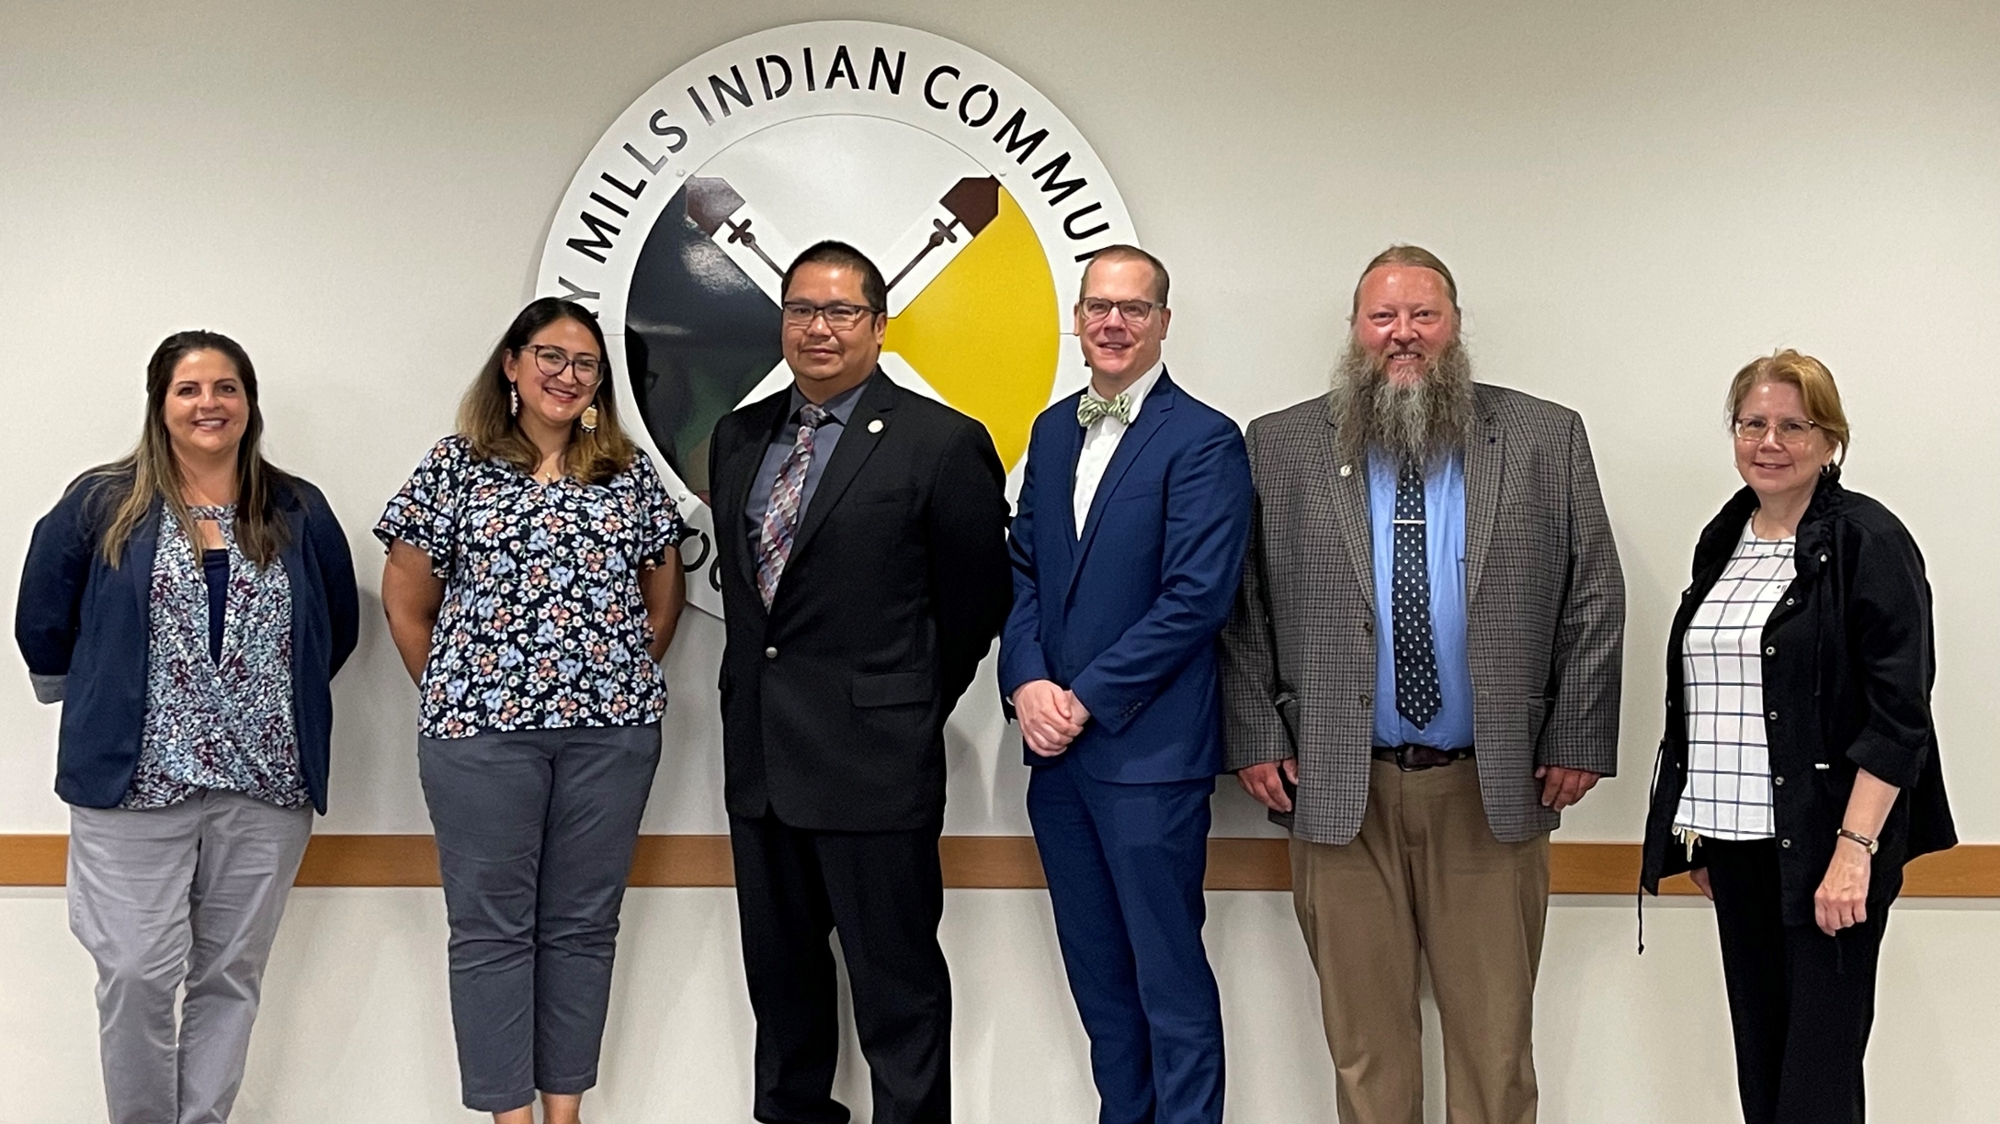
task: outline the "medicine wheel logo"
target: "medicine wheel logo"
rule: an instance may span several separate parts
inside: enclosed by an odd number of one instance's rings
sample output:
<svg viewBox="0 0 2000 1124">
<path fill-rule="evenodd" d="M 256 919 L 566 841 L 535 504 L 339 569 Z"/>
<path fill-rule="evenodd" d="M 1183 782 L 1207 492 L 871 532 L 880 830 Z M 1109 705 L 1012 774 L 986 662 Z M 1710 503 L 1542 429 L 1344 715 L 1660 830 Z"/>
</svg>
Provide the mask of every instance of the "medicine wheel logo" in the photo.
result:
<svg viewBox="0 0 2000 1124">
<path fill-rule="evenodd" d="M 890 283 L 883 369 L 900 384 L 943 401 L 984 423 L 1015 480 L 1035 415 L 1087 379 L 1068 314 L 1085 257 L 1105 245 L 1135 240 L 1127 210 L 1100 161 L 1066 116 L 1015 73 L 969 48 L 927 33 L 880 23 L 833 21 L 793 25 L 745 36 L 674 70 L 625 111 L 593 149 L 569 186 L 543 248 L 537 291 L 576 300 L 597 312 L 648 440 L 696 533 L 684 547 L 692 604 L 720 615 L 707 502 L 708 437 L 720 416 L 790 383 L 779 346 L 781 273 L 797 253 L 823 238 L 847 240 L 875 260 Z"/>
</svg>

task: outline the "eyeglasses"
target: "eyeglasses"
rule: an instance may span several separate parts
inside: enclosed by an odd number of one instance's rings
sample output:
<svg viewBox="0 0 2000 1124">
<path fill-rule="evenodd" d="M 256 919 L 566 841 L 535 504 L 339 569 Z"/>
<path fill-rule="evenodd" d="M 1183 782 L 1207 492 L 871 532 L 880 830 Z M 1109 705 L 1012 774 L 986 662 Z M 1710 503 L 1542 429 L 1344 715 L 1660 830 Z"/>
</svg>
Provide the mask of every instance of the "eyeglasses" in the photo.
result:
<svg viewBox="0 0 2000 1124">
<path fill-rule="evenodd" d="M 573 379 L 581 386 L 594 386 L 600 381 L 603 371 L 602 361 L 596 356 L 587 354 L 572 356 L 560 347 L 530 344 L 521 349 L 534 358 L 537 368 L 543 376 L 553 379 L 560 376 L 567 370 L 573 372 Z"/>
<path fill-rule="evenodd" d="M 854 328 L 865 318 L 875 315 L 879 310 L 866 306 L 837 302 L 824 305 L 817 305 L 804 301 L 787 301 L 782 305 L 783 321 L 789 327 L 809 327 L 816 318 L 823 318 L 828 328 L 835 331 L 844 331 Z"/>
<path fill-rule="evenodd" d="M 1815 429 L 1819 428 L 1817 423 L 1804 418 L 1786 418 L 1773 423 L 1762 417 L 1738 417 L 1731 422 L 1731 429 L 1737 439 L 1755 443 L 1760 442 L 1774 429 L 1780 443 L 1786 445 L 1803 444 Z"/>
<path fill-rule="evenodd" d="M 1154 302 L 1143 300 L 1114 301 L 1096 296 L 1080 300 L 1078 306 L 1086 323 L 1095 323 L 1103 321 L 1115 310 L 1127 324 L 1139 324 L 1145 322 L 1160 305 Z"/>
</svg>

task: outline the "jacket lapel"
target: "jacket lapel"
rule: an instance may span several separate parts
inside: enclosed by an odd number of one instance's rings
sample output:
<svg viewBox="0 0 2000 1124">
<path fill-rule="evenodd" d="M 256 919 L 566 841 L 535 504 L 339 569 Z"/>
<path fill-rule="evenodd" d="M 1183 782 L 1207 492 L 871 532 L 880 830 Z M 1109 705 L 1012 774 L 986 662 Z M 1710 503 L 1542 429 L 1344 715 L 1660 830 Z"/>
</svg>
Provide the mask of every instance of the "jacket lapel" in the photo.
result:
<svg viewBox="0 0 2000 1124">
<path fill-rule="evenodd" d="M 1330 497 L 1339 536 L 1346 548 L 1358 588 L 1373 612 L 1374 578 L 1373 543 L 1368 509 L 1367 466 L 1364 458 L 1348 459 L 1341 449 L 1337 427 L 1329 411 L 1322 456 L 1316 458 L 1316 466 L 1323 475 L 1324 495 Z"/>
<path fill-rule="evenodd" d="M 1469 607 L 1475 596 L 1492 537 L 1499 504 L 1500 487 L 1505 458 L 1504 429 L 1490 404 L 1478 401 L 1484 388 L 1475 387 L 1476 403 L 1475 422 L 1467 436 L 1465 453 L 1466 523 L 1466 600 Z"/>
<path fill-rule="evenodd" d="M 149 620 L 152 579 L 162 521 L 172 517 L 161 500 L 156 498 L 150 506 L 148 515 L 134 527 L 127 541 L 123 568 L 141 613 L 141 620 Z"/>
<path fill-rule="evenodd" d="M 871 376 L 846 424 L 815 489 L 787 563 L 788 567 L 794 565 L 877 446 L 888 426 L 901 389 L 878 367 Z"/>
<path fill-rule="evenodd" d="M 1143 401 L 1139 417 L 1131 424 L 1122 436 L 1093 495 L 1087 514 L 1082 536 L 1076 543 L 1075 561 L 1071 569 L 1070 581 L 1073 585 L 1101 524 L 1104 507 L 1117 489 L 1123 477 L 1151 439 L 1165 425 L 1177 399 L 1177 389 L 1164 369 L 1159 379 Z M 1072 459 L 1070 497 L 1074 496 L 1075 463 Z M 1083 427 L 1078 427 L 1076 440 L 1080 452 Z M 1073 498 L 1066 506 L 1073 513 Z"/>
</svg>

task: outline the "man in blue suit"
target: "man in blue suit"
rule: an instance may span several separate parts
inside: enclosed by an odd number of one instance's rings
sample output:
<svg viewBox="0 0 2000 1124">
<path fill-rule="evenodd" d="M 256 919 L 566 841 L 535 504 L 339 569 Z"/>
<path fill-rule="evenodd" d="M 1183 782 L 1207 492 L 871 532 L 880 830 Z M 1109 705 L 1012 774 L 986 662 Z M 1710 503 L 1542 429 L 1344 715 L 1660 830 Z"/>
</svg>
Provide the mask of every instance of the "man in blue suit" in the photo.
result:
<svg viewBox="0 0 2000 1124">
<path fill-rule="evenodd" d="M 1103 1124 L 1215 1124 L 1223 1113 L 1223 1049 L 1218 992 L 1201 939 L 1209 798 L 1223 765 L 1216 638 L 1230 612 L 1246 547 L 1254 496 L 1244 442 L 1235 424 L 1173 383 L 1159 358 L 1169 322 L 1167 270 L 1135 246 L 1113 246 L 1095 255 L 1085 269 L 1074 319 L 1091 375 L 1090 389 L 1050 406 L 1034 426 L 1011 544 L 1015 599 L 1001 643 L 1000 686 L 1021 728 L 1031 774 L 1027 805 L 1047 879 L 1070 985 L 1089 1038 Z"/>
</svg>

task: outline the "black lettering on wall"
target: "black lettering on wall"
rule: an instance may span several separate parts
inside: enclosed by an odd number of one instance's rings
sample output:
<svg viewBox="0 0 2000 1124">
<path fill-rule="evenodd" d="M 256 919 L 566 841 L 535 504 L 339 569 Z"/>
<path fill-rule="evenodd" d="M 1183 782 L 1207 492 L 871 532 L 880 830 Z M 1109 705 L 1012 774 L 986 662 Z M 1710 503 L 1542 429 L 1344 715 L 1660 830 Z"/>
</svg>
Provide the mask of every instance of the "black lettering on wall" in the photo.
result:
<svg viewBox="0 0 2000 1124">
<path fill-rule="evenodd" d="M 735 100 L 744 108 L 749 108 L 753 104 L 746 80 L 737 66 L 731 65 L 730 74 L 736 80 L 734 85 L 724 82 L 719 75 L 710 75 L 709 79 L 712 95 L 724 117 L 730 116 L 732 111 L 728 102 Z"/>
<path fill-rule="evenodd" d="M 1071 213 L 1064 218 L 1063 227 L 1066 235 L 1073 240 L 1080 241 L 1108 231 L 1110 227 L 1109 221 L 1102 221 L 1088 230 L 1079 232 L 1074 226 L 1078 220 L 1102 209 L 1102 202 L 1094 202 Z"/>
<path fill-rule="evenodd" d="M 949 65 L 940 65 L 927 76 L 923 88 L 923 96 L 928 105 L 937 110 L 948 110 L 951 104 L 945 100 L 939 100 L 934 94 L 934 86 L 939 76 L 947 74 L 954 78 L 960 77 L 961 73 L 957 68 Z"/>
<path fill-rule="evenodd" d="M 963 123 L 973 128 L 981 128 L 990 122 L 997 113 L 999 106 L 998 94 L 990 87 L 982 83 L 968 87 L 959 100 L 958 113 Z M 975 120 L 968 110 L 974 97 L 983 93 L 986 99 L 986 107 L 983 113 Z"/>
<path fill-rule="evenodd" d="M 626 208 L 610 201 L 600 193 L 593 192 L 588 196 L 592 200 L 612 211 L 622 217 L 629 217 L 630 211 Z"/>
<path fill-rule="evenodd" d="M 667 162 L 667 157 L 663 156 L 656 160 L 650 160 L 641 154 L 633 145 L 628 142 L 623 147 L 625 152 L 650 174 L 655 175 L 659 174 Z"/>
<path fill-rule="evenodd" d="M 711 125 L 715 124 L 715 119 L 712 115 L 694 87 L 690 86 L 686 91 L 700 113 L 706 124 Z"/>
<path fill-rule="evenodd" d="M 893 72 L 889 67 L 885 48 L 878 46 L 873 50 L 868 87 L 871 91 L 876 89 L 878 74 L 882 77 L 891 94 L 900 95 L 900 89 L 907 57 L 907 51 L 899 51 Z"/>
<path fill-rule="evenodd" d="M 563 294 L 564 299 L 575 301 L 594 301 L 600 299 L 601 293 L 597 291 L 584 289 L 574 284 L 565 277 L 559 276 L 556 281 L 566 290 Z"/>
<path fill-rule="evenodd" d="M 1023 137 L 1020 131 L 1026 120 L 1026 109 L 1017 109 L 994 136 L 994 142 L 1003 144 L 1007 154 L 1012 155 L 1021 150 L 1016 157 L 1018 163 L 1024 165 L 1039 145 L 1049 134 L 1045 127 Z"/>
<path fill-rule="evenodd" d="M 826 86 L 831 91 L 836 82 L 844 75 L 851 88 L 858 91 L 860 87 L 854 66 L 847 47 L 842 44 L 837 50 L 834 60 L 827 73 Z"/>
<path fill-rule="evenodd" d="M 757 67 L 765 98 L 768 101 L 784 96 L 791 88 L 793 81 L 793 75 L 788 61 L 780 55 L 771 54 L 757 60 Z M 782 83 L 774 89 L 771 82 L 770 71 L 766 64 L 773 64 L 782 71 Z"/>
<path fill-rule="evenodd" d="M 809 46 L 803 49 L 803 66 L 808 92 L 816 91 L 818 87 L 812 66 L 812 50 Z"/>
<path fill-rule="evenodd" d="M 602 172 L 600 177 L 604 182 L 631 198 L 637 200 L 647 186 L 647 181 L 641 180 L 635 185 L 628 185 L 620 181 L 607 172 Z"/>
<path fill-rule="evenodd" d="M 602 251 L 612 248 L 612 239 L 606 235 L 618 235 L 621 229 L 587 211 L 582 211 L 579 216 L 594 237 L 587 240 L 580 237 L 566 240 L 568 247 L 600 263 L 605 263 L 607 259 Z"/>
<path fill-rule="evenodd" d="M 1048 201 L 1051 206 L 1058 205 L 1076 192 L 1087 186 L 1087 179 L 1082 177 L 1066 180 L 1058 179 L 1066 169 L 1071 155 L 1065 151 L 1047 164 L 1032 173 L 1032 177 L 1040 182 L 1042 191 L 1052 196 Z"/>
<path fill-rule="evenodd" d="M 685 146 L 689 136 L 683 128 L 667 123 L 668 114 L 666 110 L 658 110 L 651 118 L 649 124 L 652 132 L 666 140 L 669 155 L 676 154 Z"/>
</svg>

